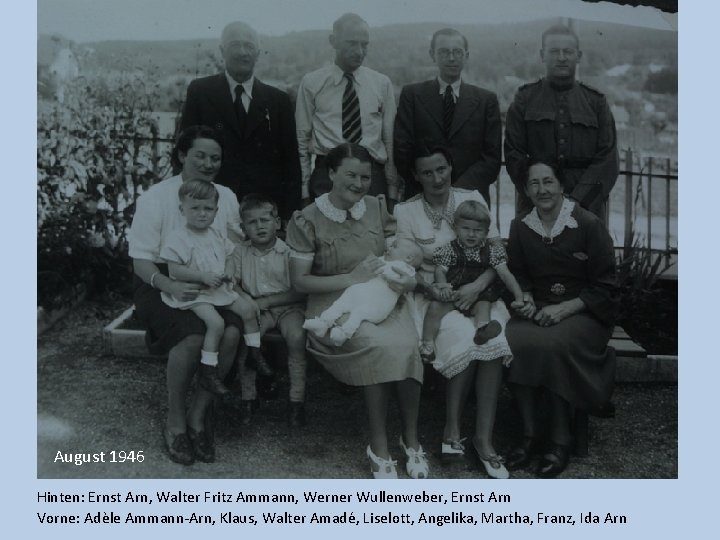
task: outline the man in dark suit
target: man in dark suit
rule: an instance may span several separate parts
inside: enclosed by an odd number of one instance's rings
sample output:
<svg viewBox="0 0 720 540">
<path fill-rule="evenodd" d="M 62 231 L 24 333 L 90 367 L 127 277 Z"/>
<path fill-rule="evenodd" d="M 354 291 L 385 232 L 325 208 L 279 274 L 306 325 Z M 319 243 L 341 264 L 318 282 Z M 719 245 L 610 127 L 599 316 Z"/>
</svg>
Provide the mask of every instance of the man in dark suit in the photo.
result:
<svg viewBox="0 0 720 540">
<path fill-rule="evenodd" d="M 217 178 L 217 183 L 230 187 L 240 199 L 248 193 L 260 193 L 277 202 L 282 219 L 287 220 L 293 211 L 300 208 L 301 181 L 293 107 L 287 94 L 256 79 L 253 74 L 260 51 L 256 32 L 244 22 L 234 22 L 227 25 L 222 32 L 220 50 L 225 63 L 226 72 L 194 80 L 189 85 L 181 121 L 181 129 L 200 124 L 210 126 L 221 132 L 223 141 L 223 162 Z"/>
<path fill-rule="evenodd" d="M 453 161 L 453 184 L 458 187 L 479 191 L 489 204 L 489 185 L 496 181 L 501 165 L 501 122 L 498 101 L 495 94 L 479 87 L 462 82 L 461 73 L 469 56 L 467 38 L 456 30 L 447 28 L 436 31 L 431 40 L 430 56 L 438 68 L 438 76 L 431 80 L 405 86 L 401 92 L 394 130 L 394 155 L 398 172 L 405 180 L 405 199 L 418 192 L 418 187 L 412 179 L 412 169 L 411 156 L 416 145 L 423 145 L 428 147 L 445 146 L 449 151 Z"/>
</svg>

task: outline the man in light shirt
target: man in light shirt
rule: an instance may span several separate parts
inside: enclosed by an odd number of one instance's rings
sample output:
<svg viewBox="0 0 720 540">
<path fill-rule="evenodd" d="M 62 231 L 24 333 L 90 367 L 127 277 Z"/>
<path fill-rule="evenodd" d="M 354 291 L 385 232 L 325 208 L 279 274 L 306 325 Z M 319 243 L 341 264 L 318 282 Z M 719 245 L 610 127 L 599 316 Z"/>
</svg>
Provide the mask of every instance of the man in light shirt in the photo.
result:
<svg viewBox="0 0 720 540">
<path fill-rule="evenodd" d="M 223 161 L 215 181 L 232 189 L 239 199 L 250 193 L 260 193 L 276 202 L 282 218 L 288 220 L 293 211 L 300 208 L 300 171 L 295 134 L 295 125 L 291 102 L 287 94 L 258 80 L 254 75 L 254 68 L 261 52 L 257 34 L 250 26 L 242 22 L 231 22 L 222 31 L 220 49 L 225 65 L 225 72 L 194 80 L 189 85 L 181 119 L 181 131 L 192 125 L 206 125 L 215 129 L 223 135 Z"/>
<path fill-rule="evenodd" d="M 386 195 L 394 202 L 397 198 L 397 178 L 392 155 L 393 125 L 396 108 L 392 84 L 387 76 L 362 66 L 369 42 L 369 28 L 366 22 L 356 14 L 344 14 L 335 22 L 329 40 L 335 51 L 334 63 L 307 74 L 303 77 L 298 90 L 296 109 L 297 138 L 302 172 L 302 193 L 305 200 L 331 190 L 324 156 L 333 148 L 344 142 L 360 144 L 368 150 L 373 160 L 370 195 Z M 313 153 L 315 157 L 314 170 L 312 166 Z"/>
<path fill-rule="evenodd" d="M 462 81 L 461 74 L 469 56 L 467 38 L 457 30 L 446 28 L 436 31 L 432 38 L 429 54 L 438 69 L 438 76 L 430 80 L 405 86 L 401 92 L 394 130 L 394 154 L 398 172 L 405 180 L 405 199 L 419 192 L 419 187 L 412 179 L 412 156 L 416 146 L 431 148 L 440 146 L 448 149 L 453 161 L 452 180 L 454 186 L 471 190 L 478 190 L 489 204 L 489 185 L 496 181 L 501 165 L 501 123 L 498 100 L 494 93 Z"/>
</svg>

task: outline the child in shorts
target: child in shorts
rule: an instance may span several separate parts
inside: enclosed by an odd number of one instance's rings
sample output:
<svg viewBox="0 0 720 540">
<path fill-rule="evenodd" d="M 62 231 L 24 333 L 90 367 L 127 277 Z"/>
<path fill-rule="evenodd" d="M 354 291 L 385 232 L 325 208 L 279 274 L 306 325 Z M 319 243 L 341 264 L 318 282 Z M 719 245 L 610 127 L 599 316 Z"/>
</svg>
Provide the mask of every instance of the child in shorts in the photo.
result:
<svg viewBox="0 0 720 540">
<path fill-rule="evenodd" d="M 276 202 L 262 195 L 249 193 L 239 202 L 242 226 L 247 239 L 237 245 L 234 255 L 236 265 L 235 276 L 238 281 L 237 291 L 250 296 L 254 306 L 253 321 L 243 321 L 257 329 L 256 340 L 249 346 L 260 345 L 260 335 L 273 328 L 278 328 L 287 345 L 288 353 L 288 369 L 290 382 L 288 420 L 291 426 L 299 427 L 305 424 L 304 402 L 305 398 L 306 356 L 305 350 L 306 334 L 303 328 L 305 295 L 294 291 L 291 286 L 289 269 L 291 249 L 276 235 L 281 225 Z M 251 406 L 255 393 L 255 378 L 243 370 L 241 374 L 244 406 L 246 415 L 252 412 Z M 256 368 L 259 373 L 263 373 L 258 364 Z M 250 420 L 247 415 L 244 421 Z"/>
<path fill-rule="evenodd" d="M 489 286 L 480 293 L 476 301 L 466 310 L 462 311 L 464 315 L 473 317 L 476 328 L 474 342 L 478 345 L 483 345 L 503 331 L 499 322 L 490 319 L 491 304 L 500 298 L 508 289 L 514 298 L 511 307 L 516 308 L 523 306 L 523 295 L 519 284 L 507 267 L 507 255 L 501 241 L 487 241 L 491 218 L 487 207 L 477 201 L 469 200 L 460 204 L 455 211 L 453 227 L 456 235 L 456 239 L 437 248 L 433 254 L 433 262 L 435 266 L 435 283 L 441 291 L 442 300 L 433 300 L 430 304 L 424 319 L 421 341 L 419 348 L 424 362 L 428 363 L 434 360 L 434 341 L 439 330 L 442 318 L 448 313 L 456 308 L 454 304 L 456 291 L 462 286 L 473 282 L 490 267 L 496 270 L 498 276 Z"/>
<path fill-rule="evenodd" d="M 416 270 L 422 264 L 423 256 L 421 248 L 411 240 L 399 239 L 388 251 L 382 259 L 385 263 L 382 269 L 382 274 L 366 282 L 354 284 L 347 288 L 338 299 L 318 317 L 306 320 L 303 327 L 319 337 L 323 337 L 331 327 L 330 338 L 334 345 L 339 346 L 352 337 L 362 322 L 366 321 L 376 324 L 386 319 L 394 309 L 400 295 L 389 287 L 388 282 L 397 278 L 396 268 L 413 277 Z M 346 313 L 350 315 L 344 323 L 336 326 L 336 321 Z"/>
</svg>

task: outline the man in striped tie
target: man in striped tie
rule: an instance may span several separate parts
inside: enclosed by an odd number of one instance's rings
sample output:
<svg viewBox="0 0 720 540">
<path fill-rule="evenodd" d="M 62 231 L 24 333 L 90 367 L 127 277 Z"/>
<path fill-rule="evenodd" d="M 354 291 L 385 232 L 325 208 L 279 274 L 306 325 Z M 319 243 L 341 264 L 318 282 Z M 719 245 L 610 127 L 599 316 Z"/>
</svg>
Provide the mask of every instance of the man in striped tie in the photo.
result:
<svg viewBox="0 0 720 540">
<path fill-rule="evenodd" d="M 412 156 L 417 145 L 431 148 L 441 146 L 447 148 L 453 160 L 452 181 L 456 187 L 479 191 L 489 204 L 489 186 L 496 181 L 501 165 L 501 123 L 498 100 L 494 93 L 466 82 L 460 77 L 469 57 L 468 42 L 464 35 L 452 28 L 445 28 L 433 33 L 429 51 L 430 57 L 437 67 L 438 76 L 430 80 L 405 86 L 401 92 L 394 130 L 394 142 L 395 160 L 399 174 L 405 179 L 405 199 L 418 192 L 419 187 L 412 179 Z"/>
<path fill-rule="evenodd" d="M 355 14 L 344 14 L 335 22 L 329 41 L 335 52 L 334 63 L 307 74 L 303 77 L 298 90 L 296 109 L 297 136 L 302 172 L 303 196 L 307 201 L 331 189 L 324 157 L 331 149 L 344 142 L 358 143 L 368 150 L 373 160 L 370 195 L 388 195 L 390 207 L 397 198 L 397 177 L 393 161 L 393 125 L 396 109 L 392 85 L 388 77 L 362 65 L 369 42 L 369 27 L 361 17 Z M 312 153 L 315 158 L 314 170 L 312 166 Z"/>
</svg>

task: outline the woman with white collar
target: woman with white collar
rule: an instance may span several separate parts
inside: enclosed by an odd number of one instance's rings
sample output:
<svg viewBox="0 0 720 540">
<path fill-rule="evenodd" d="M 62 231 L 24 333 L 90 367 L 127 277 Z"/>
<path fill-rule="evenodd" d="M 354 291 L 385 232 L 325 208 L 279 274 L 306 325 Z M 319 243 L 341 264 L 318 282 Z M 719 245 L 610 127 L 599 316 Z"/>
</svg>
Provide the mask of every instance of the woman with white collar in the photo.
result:
<svg viewBox="0 0 720 540">
<path fill-rule="evenodd" d="M 306 312 L 306 318 L 316 317 L 333 302 L 352 284 L 366 282 L 380 273 L 386 238 L 394 232 L 394 223 L 386 210 L 383 199 L 367 195 L 371 178 L 371 157 L 363 147 L 353 144 L 342 144 L 328 153 L 326 160 L 332 185 L 331 191 L 317 198 L 313 204 L 295 213 L 288 227 L 286 242 L 294 251 L 291 261 L 291 278 L 295 290 L 309 294 Z M 380 324 L 363 323 L 352 338 L 339 347 L 332 344 L 329 338 L 319 338 L 310 334 L 308 349 L 337 380 L 346 384 L 362 387 L 368 415 L 370 442 L 366 450 L 374 478 L 397 478 L 396 463 L 390 456 L 386 428 L 386 419 L 389 400 L 392 393 L 397 393 L 402 426 L 400 445 L 406 455 L 406 470 L 412 478 L 428 478 L 428 462 L 416 435 L 423 368 L 417 347 L 418 336 L 406 302 L 400 301 L 389 317 Z M 397 280 L 389 280 L 389 285 L 400 293 L 411 291 L 416 285 L 414 277 L 398 273 Z"/>
<path fill-rule="evenodd" d="M 529 300 L 506 327 L 506 335 L 514 356 L 508 379 L 512 386 L 523 422 L 524 440 L 507 458 L 507 469 L 526 468 L 537 454 L 541 457 L 537 473 L 542 477 L 555 477 L 567 467 L 571 442 L 570 417 L 572 409 L 589 409 L 607 405 L 612 391 L 615 369 L 615 353 L 608 345 L 614 326 L 613 320 L 617 304 L 613 243 L 603 223 L 594 215 L 564 197 L 562 182 L 556 170 L 547 162 L 537 161 L 529 166 L 524 190 L 535 207 L 526 217 L 512 221 L 508 248 L 509 266 Z M 546 390 L 549 396 L 549 433 L 542 437 L 536 416 L 539 390 Z"/>
</svg>

